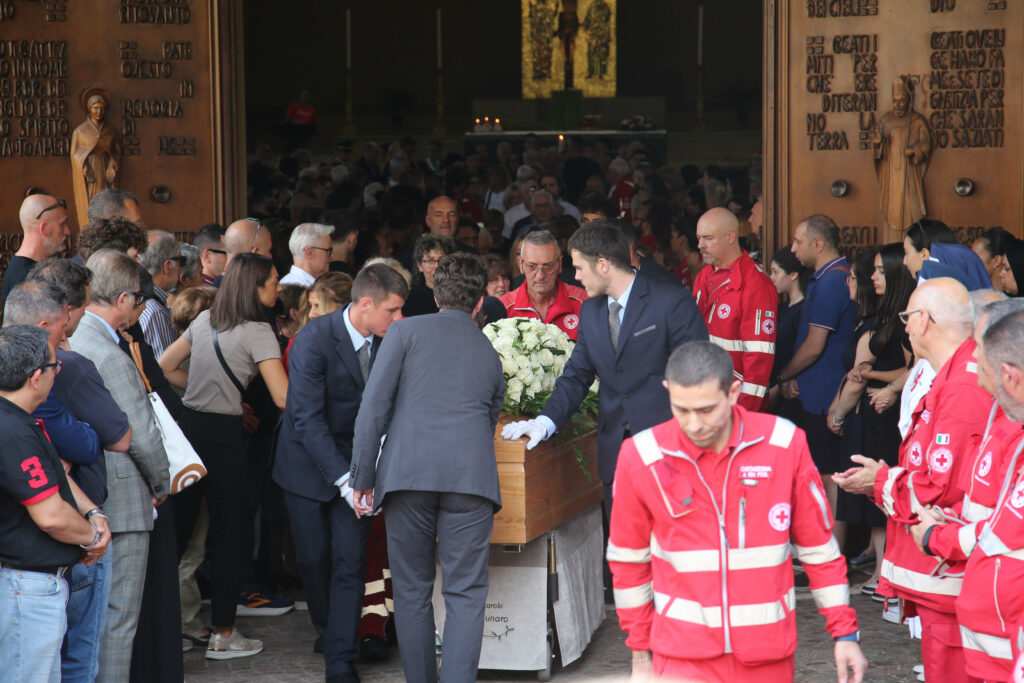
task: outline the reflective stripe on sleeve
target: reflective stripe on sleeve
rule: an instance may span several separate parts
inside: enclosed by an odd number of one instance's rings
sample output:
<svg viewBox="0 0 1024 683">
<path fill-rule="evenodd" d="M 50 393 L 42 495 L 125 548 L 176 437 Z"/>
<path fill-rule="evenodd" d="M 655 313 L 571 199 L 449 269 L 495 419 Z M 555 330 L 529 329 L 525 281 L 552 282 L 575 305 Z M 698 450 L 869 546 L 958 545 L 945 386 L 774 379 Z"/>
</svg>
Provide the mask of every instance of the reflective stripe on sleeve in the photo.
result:
<svg viewBox="0 0 1024 683">
<path fill-rule="evenodd" d="M 987 556 L 1004 555 L 1011 552 L 1009 547 L 995 534 L 990 526 L 987 526 L 982 532 L 977 542 L 977 545 Z"/>
<path fill-rule="evenodd" d="M 650 547 L 638 548 L 630 548 L 618 546 L 609 542 L 606 554 L 606 559 L 610 562 L 637 563 L 649 563 L 651 558 L 651 551 Z"/>
<path fill-rule="evenodd" d="M 958 531 L 958 542 L 962 551 L 965 556 L 970 556 L 977 542 L 976 529 L 976 525 L 972 523 L 960 527 Z"/>
<path fill-rule="evenodd" d="M 916 514 L 922 509 L 919 499 L 917 498 L 914 486 L 914 474 L 917 472 L 909 472 L 907 477 L 908 491 L 910 499 L 910 503 L 911 511 Z"/>
<path fill-rule="evenodd" d="M 652 537 L 650 552 L 653 556 L 669 563 L 675 571 L 680 573 L 714 571 L 718 571 L 720 566 L 719 552 L 717 549 L 707 550 L 672 551 L 662 549 L 656 539 Z"/>
<path fill-rule="evenodd" d="M 621 589 L 614 589 L 615 606 L 619 609 L 627 609 L 641 607 L 651 603 L 653 599 L 653 594 L 652 581 L 645 584 L 629 588 Z"/>
<path fill-rule="evenodd" d="M 962 578 L 954 577 L 948 577 L 942 578 L 910 570 L 895 566 L 888 560 L 883 559 L 881 575 L 893 584 L 922 593 L 931 593 L 939 595 L 959 596 L 963 582 Z"/>
<path fill-rule="evenodd" d="M 809 564 L 822 564 L 833 561 L 841 557 L 841 552 L 837 542 L 834 537 L 830 537 L 828 543 L 817 546 L 793 546 L 796 556 L 802 563 Z"/>
<path fill-rule="evenodd" d="M 882 505 L 888 517 L 894 515 L 894 502 L 892 490 L 896 480 L 905 470 L 905 468 L 899 467 L 890 467 L 887 473 L 887 478 L 882 491 L 883 496 Z"/>
<path fill-rule="evenodd" d="M 816 486 L 813 481 L 808 483 L 812 496 L 818 505 L 823 521 L 823 526 L 826 531 L 831 531 L 830 519 L 826 501 L 820 488 Z"/>
<path fill-rule="evenodd" d="M 969 522 L 974 522 L 989 518 L 994 513 L 994 509 L 972 501 L 965 496 L 965 499 L 962 510 L 962 518 Z"/>
<path fill-rule="evenodd" d="M 648 466 L 657 461 L 661 460 L 664 456 L 655 438 L 651 429 L 646 429 L 633 436 L 634 445 L 637 449 L 643 463 Z"/>
<path fill-rule="evenodd" d="M 991 657 L 1011 661 L 1013 660 L 1012 648 L 1010 639 L 972 631 L 960 624 L 960 631 L 963 647 L 973 650 L 982 652 Z"/>
<path fill-rule="evenodd" d="M 849 584 L 842 584 L 830 586 L 822 588 L 812 588 L 811 593 L 818 608 L 825 609 L 849 605 Z"/>
<path fill-rule="evenodd" d="M 784 418 L 777 417 L 769 441 L 770 445 L 783 448 L 788 448 L 792 440 L 796 427 L 794 423 Z"/>
<path fill-rule="evenodd" d="M 681 621 L 703 625 L 712 628 L 722 628 L 722 612 L 721 607 L 704 607 L 699 602 L 679 598 L 672 600 L 663 614 L 665 617 Z"/>
<path fill-rule="evenodd" d="M 787 562 L 790 556 L 790 547 L 788 543 L 778 545 L 732 549 L 728 549 L 728 558 L 729 570 L 759 569 L 764 568 L 777 567 Z"/>
<path fill-rule="evenodd" d="M 743 382 L 741 386 L 741 393 L 761 398 L 767 393 L 767 388 L 768 387 L 747 382 Z"/>
<path fill-rule="evenodd" d="M 759 341 L 746 341 L 721 338 L 713 335 L 709 335 L 709 341 L 727 351 L 736 352 L 745 352 L 775 354 L 775 344 L 771 342 Z"/>
</svg>

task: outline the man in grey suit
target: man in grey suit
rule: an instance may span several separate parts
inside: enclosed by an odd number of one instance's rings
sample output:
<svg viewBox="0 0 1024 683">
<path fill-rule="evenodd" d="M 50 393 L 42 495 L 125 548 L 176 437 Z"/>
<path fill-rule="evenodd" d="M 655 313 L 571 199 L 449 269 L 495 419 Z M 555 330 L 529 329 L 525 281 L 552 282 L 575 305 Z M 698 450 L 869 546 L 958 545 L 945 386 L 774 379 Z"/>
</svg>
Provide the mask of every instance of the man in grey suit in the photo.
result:
<svg viewBox="0 0 1024 683">
<path fill-rule="evenodd" d="M 472 319 L 480 309 L 488 278 L 480 257 L 459 253 L 443 258 L 434 277 L 434 293 L 440 312 L 401 320 L 391 325 L 365 389 L 355 425 L 351 475 L 357 514 L 370 514 L 382 504 L 387 516 L 387 536 L 394 594 L 395 616 L 404 673 L 408 681 L 432 683 L 438 679 L 434 648 L 434 619 L 431 599 L 435 576 L 435 554 L 441 562 L 446 610 L 441 668 L 442 681 L 475 682 L 482 640 L 485 602 L 488 590 L 488 554 L 494 514 L 501 506 L 493 439 L 505 386 L 499 357 Z M 381 451 L 381 436 L 388 435 Z"/>
<path fill-rule="evenodd" d="M 92 361 L 115 402 L 128 417 L 132 436 L 128 453 L 105 451 L 108 487 L 108 497 L 104 507 L 113 534 L 110 553 L 112 558 L 111 590 L 100 649 L 99 681 L 123 681 L 129 678 L 132 644 L 137 625 L 146 573 L 150 531 L 153 527 L 153 508 L 165 499 L 169 491 L 168 463 L 155 417 L 137 369 L 130 357 L 118 347 L 118 331 L 129 324 L 136 309 L 144 303 L 144 296 L 139 290 L 139 264 L 124 254 L 110 249 L 102 249 L 93 254 L 87 264 L 93 275 L 91 301 L 70 342 L 74 351 Z"/>
</svg>

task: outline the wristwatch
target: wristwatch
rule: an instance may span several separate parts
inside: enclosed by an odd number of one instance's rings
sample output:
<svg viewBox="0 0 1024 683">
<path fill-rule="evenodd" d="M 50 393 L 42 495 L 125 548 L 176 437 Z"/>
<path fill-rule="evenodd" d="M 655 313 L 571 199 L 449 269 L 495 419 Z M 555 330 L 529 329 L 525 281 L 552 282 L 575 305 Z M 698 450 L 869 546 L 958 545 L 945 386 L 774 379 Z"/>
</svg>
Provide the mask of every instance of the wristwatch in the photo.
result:
<svg viewBox="0 0 1024 683">
<path fill-rule="evenodd" d="M 86 513 L 85 513 L 84 517 L 88 522 L 94 516 L 99 516 L 107 520 L 107 518 L 102 509 L 97 507 L 91 509 Z"/>
</svg>

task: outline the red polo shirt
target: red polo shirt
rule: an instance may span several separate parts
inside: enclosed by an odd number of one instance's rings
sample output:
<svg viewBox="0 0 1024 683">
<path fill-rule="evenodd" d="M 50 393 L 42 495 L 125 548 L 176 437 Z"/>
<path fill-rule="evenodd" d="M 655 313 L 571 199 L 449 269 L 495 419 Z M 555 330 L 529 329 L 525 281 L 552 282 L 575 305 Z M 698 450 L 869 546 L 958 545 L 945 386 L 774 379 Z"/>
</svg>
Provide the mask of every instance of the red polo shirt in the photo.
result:
<svg viewBox="0 0 1024 683">
<path fill-rule="evenodd" d="M 548 309 L 544 323 L 555 325 L 565 332 L 573 341 L 577 341 L 579 322 L 579 314 L 582 303 L 588 298 L 585 289 L 565 284 L 562 280 L 557 280 L 555 297 Z M 500 300 L 509 317 L 519 317 L 541 319 L 539 314 L 530 302 L 525 281 L 520 287 L 502 296 Z"/>
</svg>

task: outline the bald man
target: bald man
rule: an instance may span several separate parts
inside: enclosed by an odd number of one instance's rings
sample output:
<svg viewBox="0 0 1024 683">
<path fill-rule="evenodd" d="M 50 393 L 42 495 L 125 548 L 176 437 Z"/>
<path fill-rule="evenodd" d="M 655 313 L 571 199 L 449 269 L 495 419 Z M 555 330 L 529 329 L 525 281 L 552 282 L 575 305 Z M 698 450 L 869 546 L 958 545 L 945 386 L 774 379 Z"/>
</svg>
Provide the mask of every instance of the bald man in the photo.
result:
<svg viewBox="0 0 1024 683">
<path fill-rule="evenodd" d="M 833 480 L 847 492 L 868 495 L 888 516 L 886 548 L 877 591 L 884 596 L 903 598 L 905 616 L 920 616 L 922 626 L 922 658 L 927 677 L 938 676 L 942 681 L 967 682 L 964 656 L 954 606 L 961 587 L 965 563 L 922 554 L 909 530 L 919 522 L 919 509 L 945 510 L 962 505 L 969 477 L 964 476 L 982 440 L 993 397 L 979 386 L 969 295 L 965 287 L 953 278 L 937 278 L 921 283 L 910 298 L 906 311 L 900 314 L 916 356 L 925 359 L 938 371 L 929 391 L 914 410 L 911 426 L 901 445 L 898 468 L 856 454 L 851 459 L 860 466 L 832 476 Z"/>
<path fill-rule="evenodd" d="M 457 223 L 457 214 L 455 201 L 444 195 L 434 198 L 428 205 L 425 221 L 430 232 L 454 239 L 454 234 Z"/>
<path fill-rule="evenodd" d="M 12 258 L 5 272 L 0 299 L 0 309 L 5 304 L 10 291 L 27 277 L 28 273 L 35 264 L 57 254 L 64 246 L 65 241 L 70 235 L 65 200 L 41 194 L 27 196 L 20 207 L 19 220 L 23 230 L 23 240 L 21 246 Z"/>
<path fill-rule="evenodd" d="M 774 360 L 776 333 L 778 295 L 769 277 L 739 244 L 739 224 L 734 214 L 723 208 L 714 208 L 705 213 L 697 223 L 698 245 L 703 261 L 712 267 L 701 269 L 694 282 L 693 294 L 708 328 L 710 341 L 728 351 L 733 361 L 735 375 L 742 383 L 739 404 L 749 410 L 761 410 L 765 402 Z"/>
<path fill-rule="evenodd" d="M 234 256 L 241 253 L 254 253 L 270 258 L 272 254 L 272 237 L 270 231 L 258 218 L 244 218 L 231 223 L 225 232 L 224 241 L 227 259 L 226 264 L 230 263 Z"/>
</svg>

